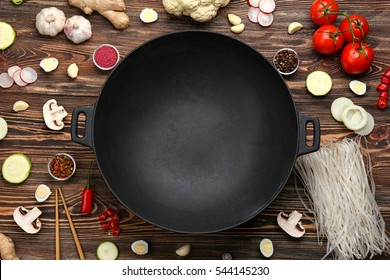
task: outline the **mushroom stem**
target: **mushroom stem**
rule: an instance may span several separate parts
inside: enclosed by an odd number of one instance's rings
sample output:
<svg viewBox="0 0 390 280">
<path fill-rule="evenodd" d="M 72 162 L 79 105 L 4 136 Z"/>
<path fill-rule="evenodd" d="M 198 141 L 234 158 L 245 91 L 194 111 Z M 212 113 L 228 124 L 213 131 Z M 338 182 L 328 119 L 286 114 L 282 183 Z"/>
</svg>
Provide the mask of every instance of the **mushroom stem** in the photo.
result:
<svg viewBox="0 0 390 280">
<path fill-rule="evenodd" d="M 302 217 L 302 214 L 298 212 L 295 209 L 289 216 L 288 220 L 286 221 L 290 224 L 294 226 L 298 224 Z"/>
</svg>

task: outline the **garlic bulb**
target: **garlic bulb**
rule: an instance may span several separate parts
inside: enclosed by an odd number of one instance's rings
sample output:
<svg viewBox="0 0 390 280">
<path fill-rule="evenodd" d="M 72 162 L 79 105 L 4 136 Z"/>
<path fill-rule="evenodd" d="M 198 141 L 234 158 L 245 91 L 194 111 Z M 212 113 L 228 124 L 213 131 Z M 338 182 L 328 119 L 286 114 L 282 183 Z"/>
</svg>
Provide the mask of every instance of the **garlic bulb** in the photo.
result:
<svg viewBox="0 0 390 280">
<path fill-rule="evenodd" d="M 66 22 L 64 28 L 64 32 L 67 38 L 73 42 L 77 44 L 81 43 L 91 38 L 92 35 L 91 26 L 90 22 L 85 18 L 81 16 L 76 15 L 66 20 Z"/>
<path fill-rule="evenodd" d="M 48 7 L 50 8 L 45 8 L 43 9 L 37 14 L 36 19 L 36 27 L 39 33 L 43 35 L 46 35 L 54 37 L 55 36 L 63 30 L 65 24 L 66 18 L 64 12 L 63 12 L 55 7 Z"/>
</svg>

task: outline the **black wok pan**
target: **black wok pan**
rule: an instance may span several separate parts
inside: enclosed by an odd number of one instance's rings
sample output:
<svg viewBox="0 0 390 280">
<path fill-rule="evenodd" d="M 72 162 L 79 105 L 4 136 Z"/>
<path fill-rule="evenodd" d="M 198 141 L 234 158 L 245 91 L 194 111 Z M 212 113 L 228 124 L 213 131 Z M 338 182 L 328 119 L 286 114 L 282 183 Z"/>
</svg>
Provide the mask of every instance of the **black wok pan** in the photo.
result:
<svg viewBox="0 0 390 280">
<path fill-rule="evenodd" d="M 220 34 L 197 31 L 188 31 L 169 34 L 153 40 L 134 50 L 115 68 L 106 81 L 96 104 L 75 109 L 72 118 L 72 140 L 93 148 L 102 174 L 107 184 L 120 201 L 138 216 L 153 224 L 174 231 L 192 233 L 202 233 L 219 231 L 233 227 L 255 216 L 272 202 L 282 189 L 291 172 L 297 156 L 319 149 L 320 135 L 319 121 L 315 118 L 298 114 L 288 88 L 279 73 L 262 55 L 242 42 Z M 86 115 L 85 135 L 82 139 L 77 135 L 78 117 L 82 112 Z M 314 128 L 313 146 L 306 146 L 307 123 L 312 123 Z"/>
</svg>

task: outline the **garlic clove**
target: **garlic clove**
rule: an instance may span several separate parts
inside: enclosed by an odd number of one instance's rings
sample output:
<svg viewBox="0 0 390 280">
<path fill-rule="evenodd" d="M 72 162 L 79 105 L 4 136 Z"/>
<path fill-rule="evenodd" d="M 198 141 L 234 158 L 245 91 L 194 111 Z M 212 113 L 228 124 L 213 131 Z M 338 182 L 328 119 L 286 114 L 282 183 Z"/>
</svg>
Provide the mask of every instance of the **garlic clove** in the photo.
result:
<svg viewBox="0 0 390 280">
<path fill-rule="evenodd" d="M 48 198 L 52 192 L 51 191 L 49 187 L 46 185 L 42 184 L 38 186 L 35 192 L 35 197 L 38 202 L 43 202 L 48 199 Z"/>
<path fill-rule="evenodd" d="M 13 110 L 16 112 L 24 111 L 28 109 L 29 108 L 29 104 L 24 101 L 16 101 L 13 106 Z"/>
<path fill-rule="evenodd" d="M 302 29 L 303 27 L 303 25 L 301 23 L 297 22 L 292 22 L 288 27 L 288 32 L 289 34 L 293 34 Z"/>
<path fill-rule="evenodd" d="M 59 63 L 57 59 L 53 57 L 43 59 L 40 63 L 40 67 L 46 72 L 51 72 L 55 70 L 58 66 Z"/>
<path fill-rule="evenodd" d="M 185 244 L 187 245 L 184 245 L 177 249 L 176 252 L 177 255 L 182 257 L 186 256 L 190 253 L 191 249 L 191 245 L 189 244 Z"/>
<path fill-rule="evenodd" d="M 78 75 L 79 69 L 76 63 L 73 63 L 69 65 L 67 69 L 67 75 L 71 78 L 73 79 L 77 77 Z"/>
</svg>

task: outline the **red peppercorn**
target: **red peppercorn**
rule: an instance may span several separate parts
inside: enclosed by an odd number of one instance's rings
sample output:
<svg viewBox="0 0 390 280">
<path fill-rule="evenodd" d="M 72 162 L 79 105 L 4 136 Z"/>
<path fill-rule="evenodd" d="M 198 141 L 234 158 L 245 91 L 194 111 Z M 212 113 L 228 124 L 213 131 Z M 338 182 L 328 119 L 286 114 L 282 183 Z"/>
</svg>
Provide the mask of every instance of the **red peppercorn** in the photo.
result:
<svg viewBox="0 0 390 280">
<path fill-rule="evenodd" d="M 381 110 L 385 109 L 387 106 L 387 100 L 385 99 L 386 98 L 380 97 L 377 102 L 377 107 Z"/>
<path fill-rule="evenodd" d="M 382 83 L 378 84 L 378 85 L 376 89 L 381 92 L 384 91 L 388 91 L 389 89 L 389 85 L 383 84 L 385 83 Z"/>
<path fill-rule="evenodd" d="M 384 92 L 380 92 L 379 97 L 380 99 L 381 97 L 386 99 L 387 101 L 388 99 L 389 93 L 386 91 L 382 91 Z"/>
</svg>

